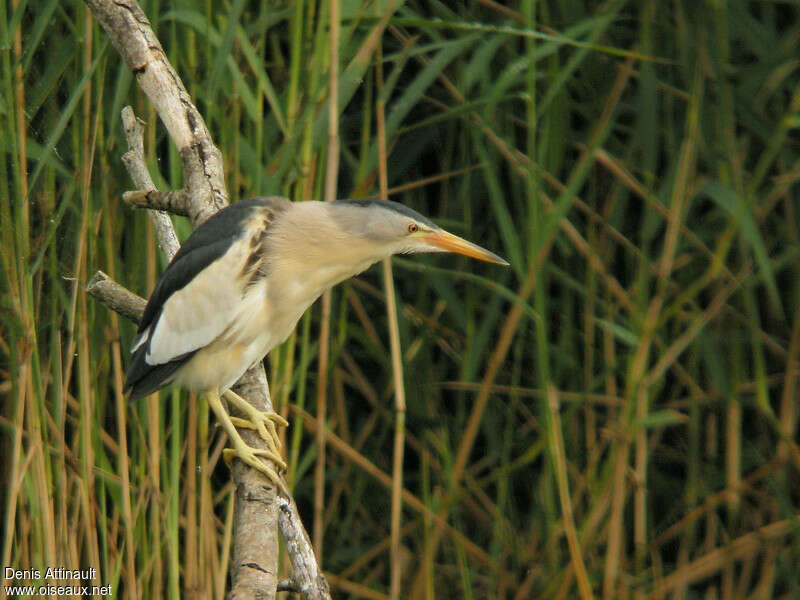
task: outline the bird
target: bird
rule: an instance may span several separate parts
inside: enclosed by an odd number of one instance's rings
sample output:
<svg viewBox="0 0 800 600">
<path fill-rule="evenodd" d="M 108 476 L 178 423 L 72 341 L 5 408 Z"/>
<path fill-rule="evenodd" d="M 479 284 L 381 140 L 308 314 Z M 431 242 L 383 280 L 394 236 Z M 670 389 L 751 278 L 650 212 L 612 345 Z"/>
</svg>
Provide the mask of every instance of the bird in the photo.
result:
<svg viewBox="0 0 800 600">
<path fill-rule="evenodd" d="M 149 395 L 169 384 L 177 385 L 205 397 L 232 445 L 223 452 L 228 465 L 235 457 L 261 472 L 280 489 L 286 490 L 278 471 L 261 458 L 271 459 L 279 471 L 286 471 L 276 427 L 289 424 L 274 412 L 260 411 L 230 389 L 251 365 L 262 360 L 272 349 L 286 340 L 310 305 L 328 289 L 394 254 L 450 252 L 501 265 L 510 264 L 497 255 L 442 229 L 431 220 L 401 203 L 380 199 L 293 202 L 281 197 L 258 197 L 231 204 L 206 220 L 186 239 L 165 270 L 148 300 L 131 349 L 132 355 L 123 389 L 131 402 Z M 236 427 L 254 429 L 266 443 L 266 450 L 246 445 Z M 232 418 L 221 402 L 222 396 L 244 416 Z"/>
</svg>

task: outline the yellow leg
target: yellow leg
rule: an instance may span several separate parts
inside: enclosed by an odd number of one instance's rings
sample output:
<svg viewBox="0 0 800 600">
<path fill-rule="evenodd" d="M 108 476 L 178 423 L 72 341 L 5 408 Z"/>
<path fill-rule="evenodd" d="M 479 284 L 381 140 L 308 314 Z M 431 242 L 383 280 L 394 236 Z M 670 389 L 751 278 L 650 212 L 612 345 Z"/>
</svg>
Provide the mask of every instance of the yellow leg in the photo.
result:
<svg viewBox="0 0 800 600">
<path fill-rule="evenodd" d="M 269 449 L 262 450 L 248 446 L 240 436 L 227 412 L 223 406 L 218 391 L 207 392 L 206 397 L 210 407 L 214 412 L 219 422 L 228 434 L 233 447 L 223 450 L 224 459 L 228 462 L 233 458 L 238 458 L 248 465 L 263 473 L 281 490 L 285 492 L 286 488 L 278 473 L 270 466 L 263 462 L 259 457 L 263 457 L 272 460 L 281 468 L 285 468 L 285 464 L 281 459 L 280 455 Z"/>
<path fill-rule="evenodd" d="M 252 429 L 256 430 L 272 451 L 280 457 L 281 451 L 281 443 L 275 425 L 288 426 L 288 422 L 275 412 L 260 411 L 253 407 L 250 403 L 231 390 L 227 390 L 223 395 L 231 404 L 235 405 L 240 412 L 246 415 L 246 419 L 232 417 L 231 420 L 236 427 Z"/>
</svg>

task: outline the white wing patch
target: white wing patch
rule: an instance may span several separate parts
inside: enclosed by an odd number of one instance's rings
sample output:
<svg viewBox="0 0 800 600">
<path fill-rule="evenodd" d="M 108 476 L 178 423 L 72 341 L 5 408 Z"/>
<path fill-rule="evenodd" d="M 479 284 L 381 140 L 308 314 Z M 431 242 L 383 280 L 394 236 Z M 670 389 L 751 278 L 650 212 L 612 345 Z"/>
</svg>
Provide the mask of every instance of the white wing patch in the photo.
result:
<svg viewBox="0 0 800 600">
<path fill-rule="evenodd" d="M 237 319 L 236 313 L 242 297 L 242 281 L 239 276 L 246 259 L 249 241 L 245 236 L 233 244 L 223 256 L 198 273 L 190 283 L 180 290 L 172 294 L 164 304 L 161 314 L 150 337 L 150 347 L 145 359 L 148 364 L 155 365 L 166 363 L 181 356 L 207 346 L 233 325 Z M 137 340 L 137 346 L 143 343 Z"/>
</svg>

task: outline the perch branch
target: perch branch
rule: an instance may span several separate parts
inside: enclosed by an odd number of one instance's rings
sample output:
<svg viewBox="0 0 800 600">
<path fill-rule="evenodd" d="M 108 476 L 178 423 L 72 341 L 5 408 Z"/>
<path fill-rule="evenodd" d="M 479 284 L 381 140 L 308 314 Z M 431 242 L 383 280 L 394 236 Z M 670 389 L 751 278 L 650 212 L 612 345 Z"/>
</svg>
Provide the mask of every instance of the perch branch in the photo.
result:
<svg viewBox="0 0 800 600">
<path fill-rule="evenodd" d="M 185 189 L 177 192 L 157 192 L 146 166 L 142 136 L 143 123 L 135 118 L 132 109 L 123 110 L 123 122 L 130 149 L 122 159 L 139 191 L 127 196 L 129 202 L 151 208 L 177 210 L 188 215 L 195 227 L 228 204 L 221 153 L 213 143 L 204 121 L 168 60 L 145 15 L 135 0 L 84 0 L 103 28 L 159 114 L 181 156 Z M 234 516 L 235 526 L 230 598 L 275 597 L 277 584 L 277 562 L 278 550 L 277 529 L 279 513 L 274 486 L 259 472 L 235 461 L 232 475 L 236 488 Z M 99 272 L 88 285 L 89 293 L 125 316 L 138 321 L 145 302 Z M 233 389 L 260 410 L 272 411 L 264 366 L 259 362 L 248 370 Z M 151 212 L 155 220 L 161 246 L 168 257 L 173 256 L 178 246 L 168 214 Z M 297 548 L 308 543 L 295 509 L 289 519 L 280 519 L 284 536 L 296 540 Z M 250 446 L 264 447 L 257 433 L 244 429 L 240 434 Z M 328 594 L 307 596 L 311 598 L 331 598 Z M 309 577 L 319 577 L 318 569 Z M 282 504 L 294 505 L 289 498 Z M 306 577 L 301 573 L 295 573 L 295 577 Z"/>
</svg>

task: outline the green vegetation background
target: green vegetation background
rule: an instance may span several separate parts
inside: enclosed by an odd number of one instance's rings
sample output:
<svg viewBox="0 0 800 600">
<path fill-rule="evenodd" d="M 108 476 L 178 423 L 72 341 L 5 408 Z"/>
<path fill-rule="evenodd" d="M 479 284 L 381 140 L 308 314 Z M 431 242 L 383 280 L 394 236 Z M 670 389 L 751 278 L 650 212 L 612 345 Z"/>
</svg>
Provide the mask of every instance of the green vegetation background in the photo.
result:
<svg viewBox="0 0 800 600">
<path fill-rule="evenodd" d="M 384 106 L 391 196 L 512 261 L 509 270 L 448 256 L 399 258 L 394 262 L 407 399 L 402 596 L 412 598 L 682 598 L 797 597 L 800 593 L 798 386 L 800 351 L 800 193 L 800 8 L 796 2 L 609 0 L 401 2 L 375 45 L 368 38 L 389 2 L 345 0 L 342 5 L 340 56 L 340 197 L 378 194 L 377 113 Z M 144 597 L 223 597 L 231 531 L 232 489 L 219 453 L 223 441 L 206 408 L 173 389 L 127 407 L 119 389 L 134 328 L 85 295 L 86 280 L 98 269 L 145 296 L 163 267 L 146 216 L 122 205 L 120 197 L 131 185 L 119 158 L 126 148 L 118 114 L 129 103 L 148 124 L 145 147 L 160 188 L 180 188 L 180 162 L 154 112 L 85 6 L 77 0 L 0 1 L 0 21 L 0 387 L 1 565 L 28 568 L 98 566 L 100 583 Z M 278 193 L 298 200 L 321 197 L 327 146 L 328 2 L 146 1 L 142 5 L 221 149 L 232 199 Z M 385 598 L 389 579 L 388 543 L 394 406 L 383 285 L 378 268 L 334 290 L 328 408 L 330 430 L 345 443 L 328 447 L 323 564 L 339 598 Z M 290 341 L 267 360 L 273 398 L 292 422 L 287 438 L 290 478 L 307 525 L 311 526 L 316 449 L 310 422 L 316 397 L 319 306 L 315 306 Z M 181 238 L 190 233 L 186 221 L 175 219 Z"/>
</svg>

